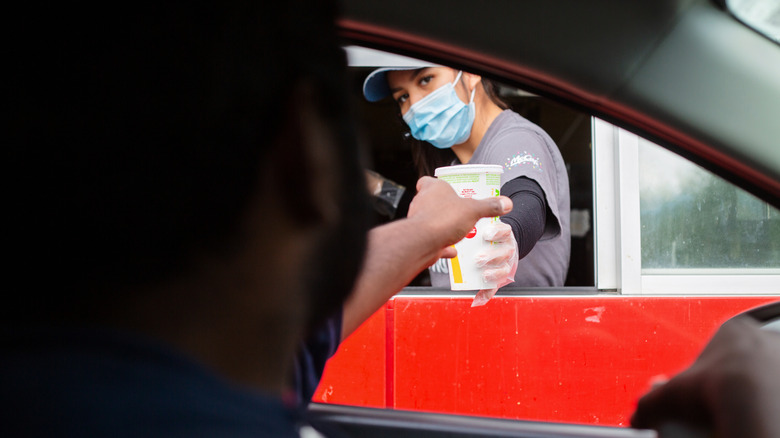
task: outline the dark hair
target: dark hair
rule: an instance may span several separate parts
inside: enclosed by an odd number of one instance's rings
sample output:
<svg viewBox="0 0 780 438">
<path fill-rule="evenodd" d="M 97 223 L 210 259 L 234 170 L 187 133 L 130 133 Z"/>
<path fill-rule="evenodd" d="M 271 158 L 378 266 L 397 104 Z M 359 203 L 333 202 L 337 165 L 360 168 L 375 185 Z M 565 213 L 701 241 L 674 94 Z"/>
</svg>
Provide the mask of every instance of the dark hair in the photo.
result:
<svg viewBox="0 0 780 438">
<path fill-rule="evenodd" d="M 451 148 L 439 149 L 426 142 L 415 139 L 408 132 L 407 126 L 405 136 L 411 143 L 411 149 L 413 162 L 417 170 L 419 177 L 426 176 L 433 176 L 436 168 L 451 165 L 457 158 Z M 499 97 L 497 82 L 483 77 L 481 81 L 485 93 L 490 100 L 502 109 L 508 109 L 510 106 Z M 406 125 L 401 121 L 402 124 Z"/>
<path fill-rule="evenodd" d="M 232 253 L 241 243 L 237 225 L 259 180 L 259 165 L 279 132 L 280 117 L 292 86 L 305 77 L 321 92 L 317 102 L 344 139 L 352 138 L 350 124 L 342 120 L 346 109 L 343 75 L 344 60 L 333 29 L 334 4 L 313 0 L 282 2 L 247 1 L 181 4 L 156 3 L 147 9 L 134 3 L 105 6 L 62 4 L 34 7 L 13 17 L 15 34 L 24 44 L 13 45 L 7 56 L 11 76 L 7 103 L 13 110 L 7 142 L 13 185 L 6 208 L 13 232 L 8 250 L 12 255 L 10 284 L 18 285 L 14 293 L 26 307 L 79 305 L 102 293 L 160 281 L 188 269 L 193 254 L 202 250 L 216 255 Z M 348 144 L 341 159 L 357 154 Z"/>
</svg>

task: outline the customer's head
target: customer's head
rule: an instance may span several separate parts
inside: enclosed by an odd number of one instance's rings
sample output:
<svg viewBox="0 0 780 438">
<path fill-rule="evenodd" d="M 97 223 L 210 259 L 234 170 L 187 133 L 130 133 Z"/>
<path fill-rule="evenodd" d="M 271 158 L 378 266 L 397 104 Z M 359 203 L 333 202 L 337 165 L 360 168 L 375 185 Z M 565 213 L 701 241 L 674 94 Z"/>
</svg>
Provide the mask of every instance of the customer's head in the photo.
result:
<svg viewBox="0 0 780 438">
<path fill-rule="evenodd" d="M 221 2 L 174 5 L 162 1 L 147 7 L 136 4 L 21 6 L 28 9 L 10 18 L 17 41 L 7 42 L 6 63 L 11 72 L 6 99 L 12 113 L 4 147 L 10 152 L 10 203 L 5 208 L 13 228 L 10 244 L 13 300 L 3 306 L 6 321 L 102 322 L 138 300 L 150 301 L 183 278 L 214 279 L 238 264 L 248 265 L 252 254 L 262 254 L 254 266 L 243 266 L 242 271 L 268 273 L 267 282 L 257 282 L 258 301 L 274 311 L 279 295 L 290 299 L 308 321 L 335 307 L 350 289 L 364 245 L 366 203 L 359 187 L 365 187 L 343 86 L 344 57 L 335 40 L 333 4 L 314 0 L 283 2 Z M 258 279 L 236 278 L 234 284 L 209 285 L 192 279 L 194 298 L 177 291 L 183 307 L 194 299 L 204 306 L 216 291 L 243 287 Z"/>
</svg>

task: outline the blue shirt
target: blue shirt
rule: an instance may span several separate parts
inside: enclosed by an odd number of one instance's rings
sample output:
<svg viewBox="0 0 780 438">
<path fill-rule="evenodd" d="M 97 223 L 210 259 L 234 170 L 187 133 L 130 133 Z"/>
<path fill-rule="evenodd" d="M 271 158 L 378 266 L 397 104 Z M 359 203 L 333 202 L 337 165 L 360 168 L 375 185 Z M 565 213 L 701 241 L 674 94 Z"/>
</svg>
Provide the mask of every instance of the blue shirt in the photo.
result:
<svg viewBox="0 0 780 438">
<path fill-rule="evenodd" d="M 234 385 L 200 364 L 153 341 L 111 332 L 68 330 L 42 330 L 0 334 L 0 427 L 4 436 L 88 437 L 297 437 L 298 415 L 275 397 Z"/>
<path fill-rule="evenodd" d="M 293 386 L 295 393 L 296 403 L 302 407 L 308 405 L 318 386 L 322 377 L 326 363 L 337 350 L 341 339 L 341 331 L 343 315 L 342 311 L 338 311 L 336 315 L 326 320 L 324 324 L 301 344 L 295 360 L 295 370 Z"/>
</svg>

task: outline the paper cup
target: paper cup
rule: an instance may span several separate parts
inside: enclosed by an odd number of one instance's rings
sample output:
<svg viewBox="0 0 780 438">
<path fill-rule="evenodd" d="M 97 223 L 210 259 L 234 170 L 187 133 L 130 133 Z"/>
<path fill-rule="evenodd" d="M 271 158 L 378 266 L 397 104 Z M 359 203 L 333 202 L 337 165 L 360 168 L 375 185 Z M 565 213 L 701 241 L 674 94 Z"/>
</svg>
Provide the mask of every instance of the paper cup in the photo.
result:
<svg viewBox="0 0 780 438">
<path fill-rule="evenodd" d="M 498 217 L 480 219 L 472 231 L 463 239 L 454 245 L 458 253 L 457 257 L 448 260 L 451 289 L 460 291 L 469 290 L 477 290 L 495 288 L 497 284 L 483 281 L 482 270 L 475 266 L 475 256 L 482 250 L 492 244 L 484 240 L 482 234 L 485 227 L 499 220 Z M 450 184 L 461 198 L 483 199 L 500 195 L 500 176 L 503 172 L 503 167 L 499 165 L 489 165 L 466 164 L 437 168 L 434 175 Z"/>
</svg>

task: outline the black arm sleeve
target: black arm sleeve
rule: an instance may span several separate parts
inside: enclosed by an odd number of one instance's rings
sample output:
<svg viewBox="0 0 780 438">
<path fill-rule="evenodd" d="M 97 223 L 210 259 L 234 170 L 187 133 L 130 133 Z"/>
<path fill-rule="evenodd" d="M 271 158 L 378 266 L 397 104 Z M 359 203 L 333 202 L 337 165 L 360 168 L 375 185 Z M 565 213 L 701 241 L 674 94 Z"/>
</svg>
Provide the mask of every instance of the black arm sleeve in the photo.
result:
<svg viewBox="0 0 780 438">
<path fill-rule="evenodd" d="M 544 192 L 537 182 L 526 177 L 518 177 L 504 184 L 501 188 L 501 194 L 510 197 L 513 202 L 513 207 L 511 212 L 501 217 L 501 221 L 511 226 L 518 245 L 518 255 L 520 259 L 526 256 L 542 236 L 545 229 L 547 207 Z"/>
</svg>

